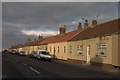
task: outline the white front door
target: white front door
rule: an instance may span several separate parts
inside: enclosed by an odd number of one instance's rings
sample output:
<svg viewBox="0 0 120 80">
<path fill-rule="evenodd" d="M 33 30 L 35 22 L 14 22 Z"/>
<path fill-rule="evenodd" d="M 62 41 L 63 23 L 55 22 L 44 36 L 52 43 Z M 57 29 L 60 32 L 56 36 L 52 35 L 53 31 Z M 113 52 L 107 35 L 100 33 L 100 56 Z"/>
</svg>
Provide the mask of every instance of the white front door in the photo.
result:
<svg viewBox="0 0 120 80">
<path fill-rule="evenodd" d="M 90 61 L 90 46 L 87 46 L 87 63 L 91 62 Z"/>
</svg>

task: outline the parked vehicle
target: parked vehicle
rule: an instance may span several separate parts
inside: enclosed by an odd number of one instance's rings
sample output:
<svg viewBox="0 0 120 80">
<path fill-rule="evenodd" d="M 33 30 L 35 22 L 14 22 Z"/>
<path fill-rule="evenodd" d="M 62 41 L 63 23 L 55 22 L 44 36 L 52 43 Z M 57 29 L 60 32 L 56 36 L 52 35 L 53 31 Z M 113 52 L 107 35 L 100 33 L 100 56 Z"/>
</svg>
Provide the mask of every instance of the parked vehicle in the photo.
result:
<svg viewBox="0 0 120 80">
<path fill-rule="evenodd" d="M 17 52 L 14 54 L 19 55 L 19 51 L 15 51 Z"/>
<path fill-rule="evenodd" d="M 30 55 L 28 55 L 32 58 L 36 58 L 37 52 L 38 51 L 32 51 Z"/>
<path fill-rule="evenodd" d="M 6 49 L 5 49 L 1 51 L 2 53 L 6 52 L 10 52 Z"/>
<path fill-rule="evenodd" d="M 25 51 L 20 51 L 19 54 L 21 56 L 26 56 L 26 55 Z"/>
<path fill-rule="evenodd" d="M 16 50 L 13 50 L 9 51 L 9 53 L 14 54 L 16 53 Z"/>
<path fill-rule="evenodd" d="M 3 51 L 3 52 L 7 52 L 9 50 L 6 49 L 4 50 Z"/>
<path fill-rule="evenodd" d="M 38 59 L 51 61 L 52 57 L 48 51 L 44 50 L 41 50 L 37 51 L 36 59 L 37 58 Z"/>
</svg>

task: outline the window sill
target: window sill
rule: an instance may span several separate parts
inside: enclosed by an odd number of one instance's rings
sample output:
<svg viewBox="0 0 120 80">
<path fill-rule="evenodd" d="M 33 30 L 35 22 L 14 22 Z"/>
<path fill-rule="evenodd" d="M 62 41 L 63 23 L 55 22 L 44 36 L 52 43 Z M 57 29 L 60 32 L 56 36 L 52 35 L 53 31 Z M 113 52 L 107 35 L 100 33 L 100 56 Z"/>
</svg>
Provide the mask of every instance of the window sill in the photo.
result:
<svg viewBox="0 0 120 80">
<path fill-rule="evenodd" d="M 77 54 L 77 56 L 85 56 L 82 54 Z"/>
<path fill-rule="evenodd" d="M 106 57 L 106 55 L 96 55 L 96 57 Z"/>
</svg>

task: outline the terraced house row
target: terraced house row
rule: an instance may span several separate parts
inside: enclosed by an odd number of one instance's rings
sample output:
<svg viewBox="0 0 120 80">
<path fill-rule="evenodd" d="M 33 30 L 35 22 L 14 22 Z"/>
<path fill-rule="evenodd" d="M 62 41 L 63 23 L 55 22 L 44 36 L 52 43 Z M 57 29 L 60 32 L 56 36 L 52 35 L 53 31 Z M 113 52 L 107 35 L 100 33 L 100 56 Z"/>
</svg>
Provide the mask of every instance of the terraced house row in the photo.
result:
<svg viewBox="0 0 120 80">
<path fill-rule="evenodd" d="M 118 66 L 120 66 L 120 51 L 119 47 L 120 43 L 119 44 L 118 40 L 120 37 L 120 30 L 119 19 L 115 19 L 117 20 L 114 20 L 100 24 L 97 24 L 97 21 L 95 20 L 92 21 L 92 25 L 90 26 L 88 25 L 88 21 L 86 20 L 85 19 L 84 26 L 81 26 L 81 22 L 80 24 L 79 22 L 78 29 L 75 30 L 70 32 L 66 32 L 66 27 L 65 25 L 59 28 L 59 35 L 54 36 L 43 39 L 42 37 L 39 37 L 39 40 L 31 41 L 29 41 L 24 44 L 14 46 L 10 49 L 24 50 L 28 55 L 29 53 L 30 55 L 31 51 L 35 51 L 39 49 L 45 49 L 47 50 L 58 59 L 67 60 L 75 60 L 80 61 L 86 63 L 101 63 L 113 65 Z"/>
</svg>

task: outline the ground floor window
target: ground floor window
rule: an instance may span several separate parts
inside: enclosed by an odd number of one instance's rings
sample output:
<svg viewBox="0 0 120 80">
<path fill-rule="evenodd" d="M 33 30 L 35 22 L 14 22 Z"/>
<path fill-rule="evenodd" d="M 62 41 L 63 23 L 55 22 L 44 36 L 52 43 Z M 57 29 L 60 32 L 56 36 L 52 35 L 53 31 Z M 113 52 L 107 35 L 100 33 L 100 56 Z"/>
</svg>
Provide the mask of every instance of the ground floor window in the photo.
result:
<svg viewBox="0 0 120 80">
<path fill-rule="evenodd" d="M 72 46 L 69 46 L 69 53 L 72 53 Z"/>
<path fill-rule="evenodd" d="M 45 47 L 45 50 L 47 50 L 47 47 Z"/>
<path fill-rule="evenodd" d="M 54 46 L 53 58 L 54 57 L 55 59 L 56 55 L 56 50 Z"/>
<path fill-rule="evenodd" d="M 107 47 L 106 44 L 98 44 L 97 47 L 97 55 L 101 55 L 105 56 L 106 55 L 106 51 Z"/>
<path fill-rule="evenodd" d="M 82 54 L 83 52 L 83 46 L 77 46 L 76 49 L 76 53 L 78 54 Z"/>
<path fill-rule="evenodd" d="M 59 52 L 59 46 L 58 48 L 58 54 Z"/>
<path fill-rule="evenodd" d="M 66 51 L 66 47 L 64 45 L 64 54 Z"/>
</svg>

